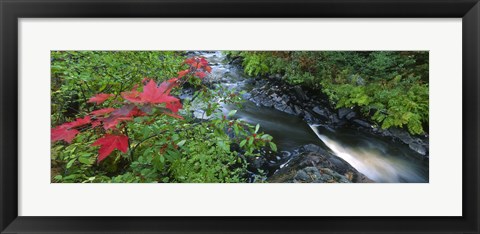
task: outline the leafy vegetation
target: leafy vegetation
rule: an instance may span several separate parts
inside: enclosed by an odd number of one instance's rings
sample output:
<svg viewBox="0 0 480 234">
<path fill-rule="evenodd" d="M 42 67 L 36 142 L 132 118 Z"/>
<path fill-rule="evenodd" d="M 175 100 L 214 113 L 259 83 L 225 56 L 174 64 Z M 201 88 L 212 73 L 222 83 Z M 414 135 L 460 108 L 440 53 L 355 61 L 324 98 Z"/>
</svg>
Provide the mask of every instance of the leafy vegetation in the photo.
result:
<svg viewBox="0 0 480 234">
<path fill-rule="evenodd" d="M 231 89 L 227 95 L 224 91 L 208 89 L 201 80 L 212 70 L 203 57 L 188 57 L 181 52 L 87 51 L 56 51 L 52 54 L 52 128 L 51 133 L 52 181 L 69 183 L 86 182 L 241 182 L 247 181 L 246 156 L 258 156 L 261 149 L 277 150 L 271 136 L 259 131 L 259 125 L 253 126 L 232 118 L 236 111 L 232 111 L 226 116 L 222 113 L 220 103 L 239 104 L 241 97 Z M 181 100 L 177 97 L 186 86 L 196 91 L 192 97 Z M 205 112 L 209 119 L 196 118 L 193 114 L 200 109 Z"/>
<path fill-rule="evenodd" d="M 369 118 L 385 129 L 392 127 L 406 127 L 413 134 L 422 134 L 428 131 L 429 111 L 429 103 L 428 64 L 429 56 L 428 52 L 418 51 L 399 52 L 393 51 L 362 51 L 356 52 L 334 51 L 230 51 L 226 53 L 232 58 L 241 57 L 245 73 L 254 76 L 270 74 L 282 74 L 285 81 L 295 85 L 299 84 L 311 89 L 320 91 L 327 95 L 335 108 L 345 107 L 358 109 L 364 116 Z"/>
</svg>

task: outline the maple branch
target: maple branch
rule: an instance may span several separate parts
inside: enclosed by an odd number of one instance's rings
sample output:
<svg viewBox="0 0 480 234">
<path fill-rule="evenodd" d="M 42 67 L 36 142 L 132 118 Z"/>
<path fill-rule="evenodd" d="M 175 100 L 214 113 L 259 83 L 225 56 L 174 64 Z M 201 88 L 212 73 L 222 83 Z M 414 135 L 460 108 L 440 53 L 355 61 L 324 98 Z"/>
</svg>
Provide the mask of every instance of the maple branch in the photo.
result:
<svg viewBox="0 0 480 234">
<path fill-rule="evenodd" d="M 88 89 L 89 92 L 93 92 L 93 91 L 88 84 L 89 83 L 85 81 L 84 83 Z"/>
<path fill-rule="evenodd" d="M 123 122 L 124 131 L 126 136 L 127 136 L 128 140 L 128 149 L 131 150 L 131 149 L 130 142 L 131 144 L 130 138 L 128 133 L 128 129 L 126 124 L 127 123 Z M 132 162 L 133 160 L 133 154 L 130 154 L 130 158 Z"/>
<path fill-rule="evenodd" d="M 81 84 L 79 85 L 83 98 L 84 98 L 84 102 L 87 103 L 87 99 L 88 100 L 86 96 L 83 88 Z"/>
<path fill-rule="evenodd" d="M 144 139 L 143 140 L 136 144 L 130 152 L 130 156 L 133 162 L 133 156 L 136 149 L 139 145 L 152 138 L 159 136 L 161 134 L 166 132 L 168 130 L 163 130 L 165 131 L 162 131 L 156 134 L 150 136 Z"/>
</svg>

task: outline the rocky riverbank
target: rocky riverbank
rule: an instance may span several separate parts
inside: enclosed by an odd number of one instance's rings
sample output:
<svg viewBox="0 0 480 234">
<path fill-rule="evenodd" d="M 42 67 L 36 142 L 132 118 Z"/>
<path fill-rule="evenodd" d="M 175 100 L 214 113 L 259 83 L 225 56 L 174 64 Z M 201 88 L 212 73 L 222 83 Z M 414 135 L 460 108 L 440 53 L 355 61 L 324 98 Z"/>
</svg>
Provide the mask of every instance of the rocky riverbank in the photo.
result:
<svg viewBox="0 0 480 234">
<path fill-rule="evenodd" d="M 284 83 L 279 75 L 272 76 L 267 79 L 257 78 L 252 80 L 254 87 L 246 97 L 249 100 L 260 106 L 271 107 L 283 112 L 301 117 L 309 124 L 318 124 L 334 128 L 347 126 L 356 128 L 360 131 L 364 131 L 376 135 L 389 138 L 393 141 L 397 141 L 407 145 L 414 151 L 427 158 L 429 157 L 429 144 L 428 135 L 422 136 L 412 136 L 407 130 L 396 128 L 382 129 L 370 121 L 364 118 L 354 109 L 346 108 L 334 109 L 328 101 L 328 98 L 324 95 L 303 89 L 301 86 L 291 86 Z"/>
<path fill-rule="evenodd" d="M 328 102 L 328 98 L 317 91 L 309 90 L 299 86 L 292 86 L 283 82 L 280 75 L 252 78 L 245 75 L 238 61 L 229 63 L 221 53 L 213 52 L 201 54 L 206 57 L 212 66 L 212 72 L 210 76 L 204 79 L 206 85 L 213 88 L 217 86 L 247 92 L 243 98 L 252 101 L 244 105 L 245 110 L 239 110 L 236 117 L 254 124 L 260 123 L 263 131 L 273 135 L 281 151 L 274 153 L 265 148 L 260 157 L 243 157 L 240 149 L 233 149 L 248 162 L 248 170 L 251 174 L 252 182 L 257 180 L 259 175 L 267 175 L 262 180 L 273 183 L 358 183 L 381 182 L 413 182 L 424 181 L 423 163 L 428 163 L 428 136 L 411 136 L 408 132 L 401 129 L 395 129 L 383 130 L 368 120 L 362 117 L 356 109 L 342 108 L 337 110 Z M 363 159 L 363 164 L 354 160 L 355 168 L 351 164 L 352 159 L 347 159 L 335 152 L 314 134 L 316 124 L 334 132 L 344 129 L 359 133 L 359 137 L 354 133 L 353 139 L 366 141 L 367 145 L 360 143 L 360 152 L 351 152 L 355 157 L 366 152 L 368 145 L 374 146 L 374 150 L 367 153 L 368 157 Z M 405 158 L 395 146 L 389 149 L 385 148 L 389 141 L 412 154 L 413 158 Z M 392 158 L 392 153 L 397 156 L 402 158 Z M 292 148 L 291 142 L 298 142 Z M 418 167 L 415 160 L 420 160 Z M 395 148 L 394 152 L 388 150 Z M 383 143 L 377 139 L 382 139 Z M 428 182 L 428 172 L 426 176 Z"/>
<path fill-rule="evenodd" d="M 295 150 L 287 162 L 281 165 L 279 170 L 269 177 L 267 181 L 273 183 L 369 183 L 374 182 L 351 166 L 349 163 L 321 147 L 313 144 L 302 146 Z"/>
</svg>

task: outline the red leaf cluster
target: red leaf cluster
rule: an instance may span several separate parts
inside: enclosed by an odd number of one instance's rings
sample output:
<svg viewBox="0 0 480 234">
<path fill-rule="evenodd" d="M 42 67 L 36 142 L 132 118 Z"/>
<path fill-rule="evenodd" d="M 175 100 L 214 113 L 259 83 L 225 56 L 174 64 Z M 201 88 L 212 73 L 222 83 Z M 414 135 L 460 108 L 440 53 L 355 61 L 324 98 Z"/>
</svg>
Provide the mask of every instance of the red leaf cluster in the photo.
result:
<svg viewBox="0 0 480 234">
<path fill-rule="evenodd" d="M 118 135 L 106 134 L 106 135 L 96 141 L 91 145 L 94 146 L 100 146 L 98 160 L 97 158 L 97 162 L 99 162 L 106 158 L 109 154 L 110 155 L 113 150 L 117 149 L 125 153 L 127 152 L 128 146 L 128 137 L 124 135 Z"/>
<path fill-rule="evenodd" d="M 107 99 L 112 96 L 114 95 L 112 94 L 107 94 L 101 93 L 99 94 L 98 94 L 92 97 L 87 101 L 90 103 L 96 103 L 97 105 L 102 103 Z"/>
<path fill-rule="evenodd" d="M 112 132 L 117 132 L 117 134 L 107 133 L 92 144 L 92 146 L 100 146 L 98 158 L 98 162 L 102 161 L 116 149 L 122 152 L 127 152 L 129 141 L 128 137 L 122 134 L 118 134 L 117 125 L 123 121 L 130 121 L 134 118 L 140 116 L 145 116 L 158 104 L 164 104 L 166 107 L 160 107 L 164 114 L 178 118 L 183 118 L 177 114 L 182 105 L 179 99 L 170 95 L 172 89 L 182 83 L 180 80 L 190 74 L 201 79 L 205 77 L 211 72 L 211 68 L 205 58 L 201 57 L 192 57 L 185 60 L 185 64 L 188 64 L 191 68 L 178 72 L 178 76 L 173 78 L 158 85 L 154 80 L 146 78 L 142 79 L 143 90 L 139 91 L 136 84 L 131 91 L 123 92 L 120 95 L 128 102 L 119 108 L 115 108 L 109 107 L 93 111 L 83 118 L 79 118 L 72 122 L 68 122 L 51 129 L 51 142 L 63 140 L 70 143 L 80 131 L 79 128 L 89 124 L 93 128 L 101 126 L 107 131 Z M 99 93 L 89 99 L 89 103 L 101 104 L 111 97 L 116 96 L 112 94 Z"/>
<path fill-rule="evenodd" d="M 170 92 L 172 88 L 176 86 L 179 78 L 173 78 L 168 81 L 162 83 L 158 86 L 155 81 L 151 80 L 145 85 L 142 92 L 135 89 L 127 92 L 123 92 L 121 95 L 124 99 L 129 101 L 133 103 L 144 104 L 158 104 L 165 103 L 167 109 L 170 109 L 173 113 L 177 113 L 179 108 L 180 109 L 183 107 L 179 99 L 173 96 L 170 96 Z"/>
<path fill-rule="evenodd" d="M 179 72 L 179 77 L 181 77 L 190 72 L 194 71 L 194 75 L 199 78 L 202 79 L 208 75 L 205 73 L 209 73 L 211 72 L 211 68 L 208 64 L 208 62 L 205 58 L 201 57 L 192 57 L 185 60 L 186 64 L 190 65 L 190 69 Z"/>
<path fill-rule="evenodd" d="M 71 143 L 74 138 L 79 132 L 76 128 L 85 125 L 90 124 L 91 120 L 89 116 L 87 116 L 83 118 L 78 118 L 74 121 L 72 122 L 68 122 L 51 129 L 51 141 L 53 142 L 63 140 L 69 143 Z"/>
<path fill-rule="evenodd" d="M 114 111 L 116 109 L 112 108 L 105 108 L 97 110 L 91 112 L 90 114 L 94 116 L 102 116 L 110 113 Z"/>
</svg>

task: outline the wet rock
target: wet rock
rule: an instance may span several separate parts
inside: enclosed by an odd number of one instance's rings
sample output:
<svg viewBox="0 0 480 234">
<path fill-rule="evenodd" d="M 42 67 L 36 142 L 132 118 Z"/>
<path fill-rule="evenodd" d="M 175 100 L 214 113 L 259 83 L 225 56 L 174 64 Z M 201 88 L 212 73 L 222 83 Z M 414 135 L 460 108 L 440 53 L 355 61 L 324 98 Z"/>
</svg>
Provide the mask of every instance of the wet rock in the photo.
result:
<svg viewBox="0 0 480 234">
<path fill-rule="evenodd" d="M 316 167 L 306 167 L 306 168 L 299 170 L 295 176 L 293 182 L 298 183 L 334 183 L 338 182 L 345 183 L 350 183 L 350 181 L 344 177 L 333 171 L 327 168 L 322 169 L 321 171 Z"/>
<path fill-rule="evenodd" d="M 282 100 L 282 98 L 280 97 L 275 93 L 272 94 L 268 97 L 274 102 L 281 102 Z"/>
<path fill-rule="evenodd" d="M 319 146 L 314 144 L 308 144 L 303 146 L 302 145 L 301 150 L 304 152 L 320 152 L 325 153 L 325 150 Z"/>
<path fill-rule="evenodd" d="M 290 100 L 289 96 L 288 96 L 284 94 L 285 95 L 282 95 L 281 99 L 282 97 L 282 101 L 286 102 L 284 103 L 289 103 L 290 101 Z"/>
<path fill-rule="evenodd" d="M 349 183 L 353 182 L 358 183 L 364 183 L 373 182 L 346 162 L 329 151 L 317 145 L 310 144 L 299 148 L 301 153 L 290 161 L 287 166 L 280 169 L 269 178 L 269 182 L 278 182 L 283 183 L 287 182 L 296 183 Z"/>
<path fill-rule="evenodd" d="M 356 117 L 357 116 L 355 112 L 353 111 L 349 113 L 344 117 L 348 120 L 350 120 Z"/>
<path fill-rule="evenodd" d="M 314 123 L 316 122 L 316 118 L 314 118 L 312 114 L 310 112 L 306 111 L 304 111 L 304 120 L 305 120 L 309 123 Z"/>
<path fill-rule="evenodd" d="M 296 114 L 300 116 L 304 114 L 302 108 L 298 107 L 300 106 L 294 105 L 294 109 L 295 113 Z"/>
<path fill-rule="evenodd" d="M 359 126 L 362 127 L 367 128 L 371 128 L 372 125 L 369 123 L 363 120 L 358 119 L 354 119 L 353 122 L 354 123 Z"/>
<path fill-rule="evenodd" d="M 409 144 L 409 148 L 413 150 L 422 155 L 426 155 L 427 151 L 427 149 L 425 147 L 418 143 L 413 142 Z"/>
<path fill-rule="evenodd" d="M 248 170 L 255 173 L 258 173 L 260 169 L 264 170 L 263 169 L 266 165 L 267 164 L 267 160 L 263 157 L 246 157 L 248 164 Z"/>
<path fill-rule="evenodd" d="M 293 110 L 290 106 L 286 105 L 286 103 L 284 102 L 280 103 L 276 103 L 274 104 L 274 108 L 280 111 L 290 114 L 295 114 Z"/>
<path fill-rule="evenodd" d="M 395 128 L 390 128 L 388 131 L 390 132 L 392 136 L 397 138 L 399 139 L 406 144 L 411 144 L 414 140 L 408 132 L 401 129 Z"/>
<path fill-rule="evenodd" d="M 346 121 L 338 118 L 337 115 L 331 115 L 330 118 L 331 123 L 335 126 L 342 126 L 346 124 Z"/>
<path fill-rule="evenodd" d="M 323 119 L 325 120 L 329 120 L 329 112 L 325 109 L 318 106 L 317 106 L 312 109 L 313 113 L 314 112 L 318 115 Z"/>
<path fill-rule="evenodd" d="M 295 182 L 300 181 L 306 181 L 311 179 L 305 170 L 299 170 L 296 174 L 294 178 L 294 180 Z"/>
<path fill-rule="evenodd" d="M 308 97 L 300 86 L 296 85 L 298 86 L 294 86 L 293 89 L 295 93 L 299 100 L 306 101 L 308 100 Z"/>
<path fill-rule="evenodd" d="M 345 116 L 354 111 L 349 108 L 341 108 L 339 109 L 338 110 L 338 118 L 342 119 L 346 117 Z"/>
<path fill-rule="evenodd" d="M 289 106 L 287 106 L 283 111 L 286 113 L 293 115 L 295 115 L 295 113 L 293 109 Z"/>
<path fill-rule="evenodd" d="M 247 100 L 251 98 L 251 94 L 249 93 L 245 93 L 242 95 L 242 99 L 243 98 Z"/>
<path fill-rule="evenodd" d="M 262 103 L 263 106 L 268 107 L 272 107 L 274 105 L 272 101 L 270 100 L 264 100 Z"/>
<path fill-rule="evenodd" d="M 280 157 L 281 159 L 285 159 L 291 157 L 292 155 L 292 153 L 288 151 L 281 151 L 280 153 Z"/>
</svg>

